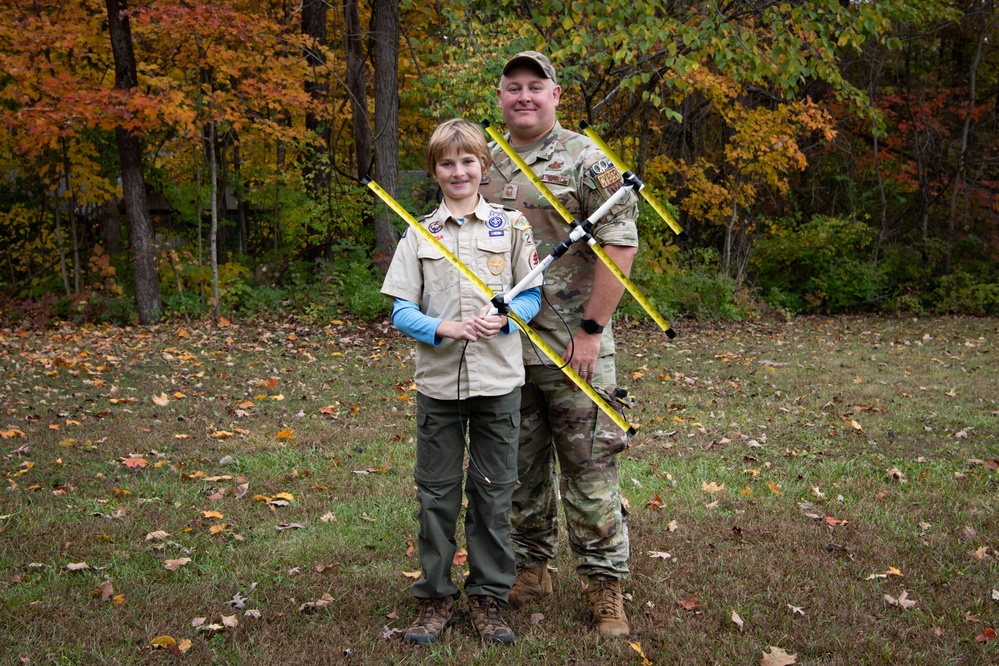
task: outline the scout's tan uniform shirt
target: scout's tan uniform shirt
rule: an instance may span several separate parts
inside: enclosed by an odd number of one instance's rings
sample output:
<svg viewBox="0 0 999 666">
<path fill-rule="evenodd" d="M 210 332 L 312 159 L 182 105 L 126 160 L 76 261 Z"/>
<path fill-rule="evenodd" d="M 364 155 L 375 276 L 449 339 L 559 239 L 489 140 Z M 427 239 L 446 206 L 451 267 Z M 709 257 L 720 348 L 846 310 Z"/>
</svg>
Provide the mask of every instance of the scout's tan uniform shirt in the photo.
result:
<svg viewBox="0 0 999 666">
<path fill-rule="evenodd" d="M 584 220 L 622 186 L 621 174 L 587 136 L 564 129 L 557 122 L 552 130 L 535 144 L 516 148 L 518 153 L 578 221 Z M 599 259 L 583 240 L 575 242 L 565 254 L 547 269 L 541 311 L 530 323 L 535 332 L 558 352 L 566 349 L 580 322 L 592 288 L 595 266 Z M 499 147 L 491 144 L 493 165 L 480 183 L 480 193 L 491 202 L 504 204 L 524 211 L 532 227 L 538 251 L 544 257 L 570 234 L 570 227 L 531 182 Z M 632 191 L 595 224 L 591 233 L 600 245 L 636 247 L 638 243 L 637 225 L 638 199 Z M 604 357 L 614 353 L 612 327 L 608 321 L 601 338 L 599 356 Z M 523 349 L 525 365 L 544 363 L 526 342 Z M 553 311 L 547 300 L 554 304 L 558 312 Z"/>
<path fill-rule="evenodd" d="M 476 208 L 459 223 L 443 202 L 436 212 L 419 221 L 464 264 L 498 294 L 506 292 L 522 280 L 538 262 L 531 228 L 523 214 L 487 202 L 480 196 Z M 468 342 L 459 378 L 459 367 L 464 341 L 445 339 L 437 346 L 417 342 L 415 382 L 420 392 L 435 399 L 450 400 L 478 396 L 504 395 L 524 384 L 520 334 L 500 334 L 490 341 Z M 460 321 L 477 315 L 490 300 L 471 281 L 461 275 L 431 242 L 415 231 L 407 230 L 400 241 L 382 287 L 382 293 L 419 304 L 421 312 L 431 317 L 449 321 Z M 528 287 L 540 286 L 541 279 L 539 275 Z"/>
</svg>

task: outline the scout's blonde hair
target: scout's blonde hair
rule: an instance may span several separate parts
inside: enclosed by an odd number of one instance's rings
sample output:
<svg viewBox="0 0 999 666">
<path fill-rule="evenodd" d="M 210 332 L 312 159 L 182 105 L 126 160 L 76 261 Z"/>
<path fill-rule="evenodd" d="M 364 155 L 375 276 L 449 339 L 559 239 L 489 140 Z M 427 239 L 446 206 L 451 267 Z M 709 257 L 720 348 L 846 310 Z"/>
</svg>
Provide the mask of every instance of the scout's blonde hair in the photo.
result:
<svg viewBox="0 0 999 666">
<path fill-rule="evenodd" d="M 427 170 L 431 176 L 435 176 L 436 167 L 443 155 L 453 149 L 459 152 L 467 152 L 479 158 L 484 171 L 488 170 L 492 163 L 487 143 L 481 128 L 473 123 L 464 119 L 456 118 L 440 124 L 434 132 L 426 148 Z"/>
</svg>

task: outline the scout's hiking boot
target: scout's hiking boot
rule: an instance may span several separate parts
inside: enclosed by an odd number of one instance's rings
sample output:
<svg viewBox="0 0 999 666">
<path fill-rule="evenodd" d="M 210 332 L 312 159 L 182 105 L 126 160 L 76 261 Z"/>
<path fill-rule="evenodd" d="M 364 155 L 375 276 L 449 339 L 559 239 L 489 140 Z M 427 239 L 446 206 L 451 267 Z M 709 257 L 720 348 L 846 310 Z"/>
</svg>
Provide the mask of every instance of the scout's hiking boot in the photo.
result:
<svg viewBox="0 0 999 666">
<path fill-rule="evenodd" d="M 515 610 L 535 599 L 553 594 L 552 580 L 546 565 L 534 568 L 518 568 L 516 574 L 516 580 L 510 592 L 508 606 Z"/>
<path fill-rule="evenodd" d="M 516 642 L 516 636 L 503 620 L 501 616 L 498 602 L 495 597 L 481 596 L 471 596 L 469 600 L 469 612 L 473 626 L 484 642 L 493 643 L 512 644 Z"/>
<path fill-rule="evenodd" d="M 627 636 L 630 632 L 630 627 L 623 607 L 622 588 L 621 581 L 616 579 L 604 580 L 590 578 L 586 592 L 587 598 L 593 619 L 594 626 L 600 636 L 607 638 L 622 636 Z"/>
<path fill-rule="evenodd" d="M 413 625 L 408 628 L 403 638 L 403 642 L 424 645 L 429 645 L 437 642 L 444 627 L 448 625 L 453 613 L 454 600 L 451 596 L 437 599 L 418 599 L 419 607 L 418 616 Z"/>
</svg>

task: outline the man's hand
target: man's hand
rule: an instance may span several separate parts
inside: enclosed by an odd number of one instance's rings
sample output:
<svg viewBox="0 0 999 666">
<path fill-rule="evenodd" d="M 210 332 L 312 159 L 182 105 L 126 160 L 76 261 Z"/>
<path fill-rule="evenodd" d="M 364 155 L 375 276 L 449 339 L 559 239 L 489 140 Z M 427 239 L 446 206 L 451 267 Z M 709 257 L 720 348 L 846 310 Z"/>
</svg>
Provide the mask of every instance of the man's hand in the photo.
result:
<svg viewBox="0 0 999 666">
<path fill-rule="evenodd" d="M 568 362 L 570 367 L 578 373 L 582 379 L 588 383 L 592 383 L 597 358 L 599 354 L 601 335 L 597 334 L 592 335 L 579 330 L 573 338 L 573 344 L 562 353 L 562 360 Z M 564 379 L 566 383 L 571 385 L 575 391 L 579 389 L 567 374 Z"/>
</svg>

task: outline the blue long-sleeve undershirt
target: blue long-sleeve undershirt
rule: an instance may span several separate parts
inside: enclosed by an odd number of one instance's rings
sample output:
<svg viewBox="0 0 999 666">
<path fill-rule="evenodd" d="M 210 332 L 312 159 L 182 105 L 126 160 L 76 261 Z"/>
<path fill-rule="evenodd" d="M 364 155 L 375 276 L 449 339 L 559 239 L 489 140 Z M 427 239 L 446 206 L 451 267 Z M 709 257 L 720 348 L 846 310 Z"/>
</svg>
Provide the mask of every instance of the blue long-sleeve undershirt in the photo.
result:
<svg viewBox="0 0 999 666">
<path fill-rule="evenodd" d="M 431 317 L 421 312 L 417 304 L 407 300 L 396 298 L 393 305 L 392 321 L 396 328 L 405 334 L 419 341 L 436 346 L 442 342 L 442 338 L 436 335 L 437 329 L 443 320 Z M 528 322 L 540 311 L 541 303 L 541 296 L 540 287 L 526 289 L 517 295 L 509 304 L 511 311 L 524 321 Z M 516 323 L 508 318 L 506 326 L 501 329 L 502 333 L 507 334 L 518 330 Z"/>
</svg>

